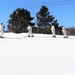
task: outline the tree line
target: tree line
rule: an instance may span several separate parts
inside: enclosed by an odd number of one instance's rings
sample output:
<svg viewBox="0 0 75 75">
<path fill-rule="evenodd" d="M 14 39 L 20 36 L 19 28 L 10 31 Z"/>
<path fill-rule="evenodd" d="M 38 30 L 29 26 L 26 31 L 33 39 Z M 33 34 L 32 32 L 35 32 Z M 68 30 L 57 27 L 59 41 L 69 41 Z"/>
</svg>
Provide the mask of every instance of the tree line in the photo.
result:
<svg viewBox="0 0 75 75">
<path fill-rule="evenodd" d="M 36 21 L 34 24 L 32 21 L 34 18 L 35 17 L 31 17 L 30 11 L 29 11 L 26 9 L 22 8 L 18 8 L 11 14 L 10 15 L 10 20 L 9 18 L 8 23 L 7 27 L 8 25 L 8 30 L 10 30 L 12 32 L 18 33 L 27 32 L 27 27 L 29 23 L 31 25 L 33 29 L 33 33 L 40 33 L 47 34 L 51 34 L 51 24 L 53 24 L 55 26 L 56 34 L 62 34 L 61 28 L 62 29 L 60 25 L 59 27 L 59 24 L 57 20 L 58 19 L 54 19 L 56 18 L 52 15 L 51 14 L 46 6 L 42 5 L 44 6 L 41 6 L 40 10 L 36 13 Z M 36 23 L 36 26 L 35 24 Z"/>
</svg>

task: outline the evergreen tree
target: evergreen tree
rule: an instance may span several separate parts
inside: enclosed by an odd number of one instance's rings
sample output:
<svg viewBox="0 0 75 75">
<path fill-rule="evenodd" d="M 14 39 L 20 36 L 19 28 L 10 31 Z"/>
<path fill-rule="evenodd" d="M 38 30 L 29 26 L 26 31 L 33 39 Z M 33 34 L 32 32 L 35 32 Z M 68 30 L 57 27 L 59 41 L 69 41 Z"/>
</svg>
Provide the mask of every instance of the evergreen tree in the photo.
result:
<svg viewBox="0 0 75 75">
<path fill-rule="evenodd" d="M 50 28 L 51 28 L 51 24 L 55 25 L 55 28 L 58 28 L 59 22 L 58 24 L 56 19 L 55 21 L 55 17 L 52 17 L 54 16 L 49 13 L 51 12 L 49 12 L 47 7 L 43 5 L 40 10 L 36 15 L 36 21 L 38 28 L 38 30 L 39 34 L 42 29 L 42 33 L 51 33 Z M 41 30 L 40 31 L 40 29 L 41 29 Z"/>
<path fill-rule="evenodd" d="M 51 23 L 54 18 L 51 14 L 50 16 L 50 12 L 49 12 L 47 7 L 43 5 L 40 10 L 36 15 L 37 21 L 36 19 L 37 23 L 37 26 L 41 29 L 42 28 L 43 29 L 43 33 L 47 33 L 45 32 L 50 30 L 49 29 Z"/>
<path fill-rule="evenodd" d="M 32 25 L 33 27 L 34 25 L 34 23 L 30 22 L 35 18 L 31 17 L 30 12 L 26 9 L 22 8 L 21 10 L 21 8 L 17 8 L 10 16 L 10 19 L 8 21 L 8 30 L 9 30 L 16 33 L 20 33 L 25 31 L 27 27 L 28 24 Z"/>
</svg>

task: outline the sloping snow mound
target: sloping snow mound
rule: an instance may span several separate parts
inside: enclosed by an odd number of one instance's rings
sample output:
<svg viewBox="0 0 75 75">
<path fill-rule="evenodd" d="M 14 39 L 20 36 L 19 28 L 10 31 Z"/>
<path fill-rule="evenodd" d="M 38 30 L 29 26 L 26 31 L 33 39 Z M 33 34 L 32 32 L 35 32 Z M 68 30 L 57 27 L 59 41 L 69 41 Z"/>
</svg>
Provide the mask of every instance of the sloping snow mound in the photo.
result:
<svg viewBox="0 0 75 75">
<path fill-rule="evenodd" d="M 27 33 L 16 34 L 14 33 L 5 33 L 4 36 L 4 38 L 0 38 L 0 75 L 75 75 L 75 36 L 69 36 L 69 38 L 63 38 L 63 35 L 59 36 L 61 35 L 56 35 L 56 38 L 53 38 L 52 35 L 48 34 L 49 35 L 45 34 L 34 34 L 33 33 L 34 37 L 27 37 Z"/>
</svg>

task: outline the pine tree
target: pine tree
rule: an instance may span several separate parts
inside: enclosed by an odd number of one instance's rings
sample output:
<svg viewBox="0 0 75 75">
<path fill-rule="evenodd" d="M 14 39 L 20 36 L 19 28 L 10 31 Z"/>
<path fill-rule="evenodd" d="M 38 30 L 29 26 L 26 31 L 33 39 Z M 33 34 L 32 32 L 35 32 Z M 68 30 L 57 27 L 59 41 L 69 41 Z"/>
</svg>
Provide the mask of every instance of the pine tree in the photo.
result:
<svg viewBox="0 0 75 75">
<path fill-rule="evenodd" d="M 40 10 L 36 15 L 37 21 L 36 19 L 37 23 L 37 26 L 41 29 L 42 28 L 44 33 L 48 32 L 50 27 L 50 25 L 52 21 L 54 18 L 51 14 L 50 16 L 50 12 L 49 12 L 47 7 L 43 5 Z"/>
<path fill-rule="evenodd" d="M 43 5 L 40 10 L 36 15 L 36 21 L 38 28 L 38 32 L 42 31 L 42 33 L 51 33 L 50 28 L 51 28 L 51 24 L 55 25 L 55 29 L 56 27 L 57 29 L 59 24 L 56 19 L 55 21 L 55 17 L 52 17 L 54 16 L 49 13 L 51 12 L 49 12 L 47 7 Z"/>
<path fill-rule="evenodd" d="M 33 27 L 34 25 L 35 24 L 31 22 L 34 18 L 35 17 L 31 17 L 30 12 L 26 9 L 22 8 L 21 10 L 21 8 L 17 8 L 10 16 L 10 19 L 8 21 L 8 30 L 12 31 L 10 32 L 20 33 L 25 31 L 27 27 L 28 24 L 32 25 Z"/>
</svg>

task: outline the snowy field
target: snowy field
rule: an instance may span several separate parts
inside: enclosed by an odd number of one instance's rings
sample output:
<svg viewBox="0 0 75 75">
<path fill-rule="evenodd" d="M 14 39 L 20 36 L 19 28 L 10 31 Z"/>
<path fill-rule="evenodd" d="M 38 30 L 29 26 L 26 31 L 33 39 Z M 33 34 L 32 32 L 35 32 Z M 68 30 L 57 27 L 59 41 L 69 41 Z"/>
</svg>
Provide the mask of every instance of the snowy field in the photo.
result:
<svg viewBox="0 0 75 75">
<path fill-rule="evenodd" d="M 48 34 L 49 35 L 43 34 L 34 34 L 35 37 L 27 37 L 27 34 L 25 33 L 20 34 L 10 33 L 5 33 L 4 36 L 6 38 L 0 38 L 0 75 L 75 75 L 75 36 L 69 36 L 69 38 L 63 38 L 63 36 L 57 35 L 57 37 L 56 38 L 52 38 L 52 35 Z"/>
</svg>

